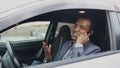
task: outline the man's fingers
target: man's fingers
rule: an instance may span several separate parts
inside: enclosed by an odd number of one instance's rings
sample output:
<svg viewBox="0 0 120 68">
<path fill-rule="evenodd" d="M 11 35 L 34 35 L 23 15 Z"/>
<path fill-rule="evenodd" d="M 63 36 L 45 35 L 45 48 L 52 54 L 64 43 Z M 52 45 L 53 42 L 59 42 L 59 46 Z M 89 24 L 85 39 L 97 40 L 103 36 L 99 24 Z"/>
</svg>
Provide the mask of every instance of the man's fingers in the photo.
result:
<svg viewBox="0 0 120 68">
<path fill-rule="evenodd" d="M 48 52 L 51 52 L 51 46 L 52 48 L 51 43 L 48 48 Z"/>
<path fill-rule="evenodd" d="M 81 33 L 85 33 L 87 31 L 80 31 Z"/>
<path fill-rule="evenodd" d="M 52 46 L 52 45 L 50 43 L 49 48 L 50 50 Z"/>
<path fill-rule="evenodd" d="M 44 51 L 47 51 L 48 50 L 48 46 L 47 45 L 43 40 L 42 45 L 44 49 Z"/>
<path fill-rule="evenodd" d="M 80 35 L 86 36 L 87 34 L 88 36 L 87 32 L 81 32 Z"/>
<path fill-rule="evenodd" d="M 44 41 L 42 42 L 44 50 L 46 55 L 51 53 L 51 49 L 52 45 L 50 43 L 49 47 Z"/>
<path fill-rule="evenodd" d="M 89 38 L 86 40 L 87 43 L 90 39 Z"/>
<path fill-rule="evenodd" d="M 84 32 L 83 35 L 87 37 L 88 37 L 92 34 Z"/>
<path fill-rule="evenodd" d="M 48 46 L 45 46 L 44 50 L 45 52 L 48 51 Z"/>
<path fill-rule="evenodd" d="M 46 42 L 42 41 L 42 44 L 45 45 L 46 45 Z"/>
<path fill-rule="evenodd" d="M 43 41 L 42 44 L 43 47 L 46 47 L 47 46 L 46 42 Z"/>
</svg>

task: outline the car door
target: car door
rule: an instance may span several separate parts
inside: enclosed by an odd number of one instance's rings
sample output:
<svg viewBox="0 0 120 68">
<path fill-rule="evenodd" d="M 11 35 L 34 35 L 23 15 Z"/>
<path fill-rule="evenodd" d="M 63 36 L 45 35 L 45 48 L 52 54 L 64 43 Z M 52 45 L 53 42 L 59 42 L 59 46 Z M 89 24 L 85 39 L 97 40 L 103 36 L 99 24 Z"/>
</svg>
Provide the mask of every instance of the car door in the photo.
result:
<svg viewBox="0 0 120 68">
<path fill-rule="evenodd" d="M 119 62 L 120 52 L 120 42 L 119 44 L 120 38 L 120 24 L 119 26 L 120 20 L 120 10 L 119 12 L 120 5 L 119 7 L 117 6 L 115 7 L 116 11 L 110 11 L 106 12 L 108 13 L 108 18 L 106 19 L 109 19 L 108 25 L 110 37 L 110 43 L 114 44 L 113 45 L 113 47 L 111 44 L 111 48 L 110 51 L 104 52 L 98 53 L 100 54 L 86 56 L 79 58 L 75 58 L 71 60 L 65 60 L 61 61 L 56 64 L 52 63 L 54 64 L 51 63 L 50 65 L 54 65 L 50 67 L 59 68 L 71 68 L 73 67 L 78 68 L 82 67 L 83 68 L 112 68 L 116 67 L 114 68 L 119 68 L 120 65 L 119 64 L 120 60 Z M 42 65 L 40 65 L 44 67 L 46 66 Z M 56 65 L 59 64 L 61 65 Z M 67 62 L 69 63 L 66 63 Z"/>
<path fill-rule="evenodd" d="M 120 52 L 119 47 L 120 43 L 119 45 L 120 37 L 120 30 L 119 32 L 120 28 L 120 24 L 119 26 L 120 21 L 118 20 L 120 20 L 119 17 L 119 11 L 115 10 L 113 11 L 109 10 L 105 10 L 107 15 L 106 14 L 107 20 L 107 24 L 106 22 L 108 31 L 107 33 L 109 34 L 109 43 L 110 49 L 109 51 L 98 53 L 100 54 L 85 56 L 76 58 L 64 60 L 56 62 L 56 61 L 51 63 L 45 64 L 43 64 L 35 66 L 27 67 L 30 68 L 34 68 L 32 67 L 36 68 L 40 67 L 49 68 L 47 67 L 52 68 L 54 67 L 55 68 L 74 68 L 72 67 L 79 68 L 81 67 L 86 68 L 112 68 L 116 67 L 114 68 L 119 68 L 120 64 L 119 66 L 120 60 L 119 62 Z"/>
<path fill-rule="evenodd" d="M 40 67 L 49 68 L 47 67 L 52 68 L 74 68 L 72 67 L 79 68 L 81 67 L 86 68 L 97 68 L 95 67 L 100 68 L 119 68 L 120 65 L 119 64 L 120 60 L 119 62 L 120 52 L 119 47 L 120 31 L 117 30 L 120 30 L 119 19 L 119 15 L 118 11 L 115 11 L 105 10 L 107 15 L 106 14 L 107 20 L 106 25 L 107 23 L 106 29 L 108 29 L 107 31 L 109 32 L 107 32 L 109 35 L 108 34 L 109 38 L 106 36 L 107 37 L 109 42 L 108 42 L 109 44 L 107 45 L 111 48 L 107 51 L 104 51 L 100 53 L 93 55 L 84 56 L 70 59 L 63 60 L 59 61 L 55 61 L 51 63 L 44 64 L 28 67 L 26 68 L 38 68 Z M 104 48 L 107 48 L 105 45 Z M 117 14 L 118 12 L 118 16 Z M 101 28 L 103 28 L 102 26 Z M 100 37 L 100 34 L 99 35 Z"/>
<path fill-rule="evenodd" d="M 0 20 L 0 22 L 3 24 L 0 24 L 0 28 L 1 34 L 3 33 L 10 28 L 10 27 L 20 23 L 20 25 L 22 21 L 22 23 L 25 22 L 23 23 L 27 22 L 23 20 L 27 20 L 31 21 L 31 18 L 36 16 L 51 12 L 58 10 L 58 11 L 68 9 L 79 9 L 77 10 L 82 9 L 80 10 L 85 9 L 94 9 L 103 10 L 107 12 L 112 11 L 110 10 L 114 10 L 114 9 L 113 5 L 105 4 L 103 2 L 99 2 L 95 1 L 95 3 L 93 3 L 90 1 L 84 2 L 86 1 L 80 1 L 82 2 L 78 1 L 54 1 L 50 2 L 37 2 L 37 3 L 26 6 L 20 8 L 18 12 L 18 9 L 14 10 L 11 14 L 8 14 L 8 16 L 3 15 L 6 16 Z M 18 45 L 22 44 L 22 46 L 27 46 L 28 47 L 24 47 L 24 50 L 24 51 L 23 52 L 26 52 L 25 50 L 26 50 L 27 48 L 28 52 L 27 53 L 31 55 L 32 57 L 32 54 L 31 53 L 33 50 L 31 50 L 34 47 L 35 48 L 39 47 L 40 45 L 39 46 L 38 44 L 42 44 L 41 43 L 42 40 L 36 41 L 35 40 L 31 42 L 30 40 L 28 44 L 28 42 L 24 42 L 20 43 L 22 42 L 16 43 L 18 42 L 13 42 L 16 46 L 20 46 Z M 112 32 L 110 29 L 111 27 L 111 23 L 106 23 L 109 24 L 107 28 L 111 31 L 111 32 L 108 36 L 110 37 L 110 41 L 112 41 L 108 44 L 110 44 L 110 48 L 107 49 L 113 50 L 116 49 L 112 47 L 116 46 L 114 42 L 116 42 L 116 41 L 115 39 L 113 43 L 112 40 L 112 35 L 111 37 Z M 59 64 L 59 65 L 56 63 L 50 64 L 52 65 L 51 67 L 63 65 L 65 64 L 63 63 L 68 61 L 66 60 L 62 63 L 64 64 Z M 34 36 L 34 32 L 33 31 L 29 31 L 27 35 L 30 37 Z M 67 64 L 77 62 L 77 60 L 73 60 L 75 59 L 71 60 L 71 62 L 67 62 L 69 63 Z M 37 19 L 38 21 L 40 18 L 36 18 L 36 19 L 33 19 L 33 21 Z M 50 36 L 49 31 L 51 30 L 49 30 L 47 36 L 46 34 L 46 38 L 49 34 Z M 45 40 L 50 40 L 48 38 L 42 39 Z M 32 47 L 31 46 L 29 50 L 29 45 L 34 46 Z M 43 66 L 41 65 L 34 68 L 40 67 Z M 43 21 L 42 20 L 44 21 L 45 20 L 41 18 L 42 19 L 39 21 Z M 55 19 L 53 18 L 52 17 L 54 16 L 52 16 L 51 15 L 51 19 Z M 25 54 L 21 52 L 19 53 L 21 53 L 24 55 L 27 55 Z M 46 65 L 48 64 L 45 65 L 50 67 L 50 65 Z M 109 16 L 109 15 L 110 14 L 106 15 Z M 72 16 L 71 20 L 73 18 Z M 111 21 L 108 19 L 107 19 L 107 20 Z M 111 28 L 114 29 L 114 27 Z M 60 19 L 63 20 L 65 19 Z M 95 57 L 90 57 L 93 58 Z M 20 11 L 21 9 L 21 13 Z M 47 19 L 46 21 L 48 21 Z M 53 20 L 55 21 L 57 20 Z M 50 27 L 49 29 L 51 29 Z M 36 45 L 38 45 L 37 47 Z M 21 51 L 21 49 L 19 50 Z M 33 49 L 35 50 L 37 49 Z M 30 51 L 32 51 L 30 52 L 28 51 Z M 109 54 L 111 54 L 110 52 Z M 105 53 L 104 55 L 106 55 Z M 29 56 L 28 54 L 27 56 Z M 85 59 L 87 59 L 86 57 Z M 78 61 L 80 61 L 79 59 Z M 101 5 L 102 4 L 104 5 Z M 59 17 L 58 18 L 59 20 Z M 22 47 L 21 48 L 23 49 Z"/>
</svg>

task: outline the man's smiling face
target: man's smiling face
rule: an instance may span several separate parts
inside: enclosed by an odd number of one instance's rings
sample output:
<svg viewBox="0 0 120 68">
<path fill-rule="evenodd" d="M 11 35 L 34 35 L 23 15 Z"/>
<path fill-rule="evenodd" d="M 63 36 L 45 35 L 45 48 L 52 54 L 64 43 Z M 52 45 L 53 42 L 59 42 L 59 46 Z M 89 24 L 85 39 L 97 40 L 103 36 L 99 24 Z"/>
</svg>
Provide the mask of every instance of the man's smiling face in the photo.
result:
<svg viewBox="0 0 120 68">
<path fill-rule="evenodd" d="M 88 33 L 90 31 L 91 23 L 88 19 L 82 18 L 81 18 L 77 20 L 73 28 L 73 30 L 72 39 L 76 41 L 78 37 L 79 37 L 82 32 L 84 32 Z"/>
</svg>

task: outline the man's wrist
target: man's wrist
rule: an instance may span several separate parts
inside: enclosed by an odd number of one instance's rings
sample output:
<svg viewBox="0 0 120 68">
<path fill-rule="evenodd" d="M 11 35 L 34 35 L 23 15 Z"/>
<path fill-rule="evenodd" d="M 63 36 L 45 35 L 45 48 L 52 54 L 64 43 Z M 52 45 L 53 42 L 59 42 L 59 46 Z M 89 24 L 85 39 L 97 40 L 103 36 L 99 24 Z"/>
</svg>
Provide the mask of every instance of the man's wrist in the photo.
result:
<svg viewBox="0 0 120 68">
<path fill-rule="evenodd" d="M 46 57 L 46 62 L 51 62 L 52 61 L 52 57 L 51 56 L 47 56 L 49 57 Z"/>
</svg>

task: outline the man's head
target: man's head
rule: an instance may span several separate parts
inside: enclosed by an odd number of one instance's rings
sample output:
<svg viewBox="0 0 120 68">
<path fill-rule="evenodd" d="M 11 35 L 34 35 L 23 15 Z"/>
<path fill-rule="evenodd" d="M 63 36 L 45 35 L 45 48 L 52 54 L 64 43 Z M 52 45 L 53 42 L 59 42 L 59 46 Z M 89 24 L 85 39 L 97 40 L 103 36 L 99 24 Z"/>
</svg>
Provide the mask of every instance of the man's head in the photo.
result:
<svg viewBox="0 0 120 68">
<path fill-rule="evenodd" d="M 93 32 L 91 29 L 92 26 L 91 21 L 85 18 L 81 18 L 77 20 L 73 28 L 73 33 L 72 38 L 73 40 L 77 40 L 77 39 L 80 35 L 80 34 L 84 32 L 91 35 Z"/>
</svg>

